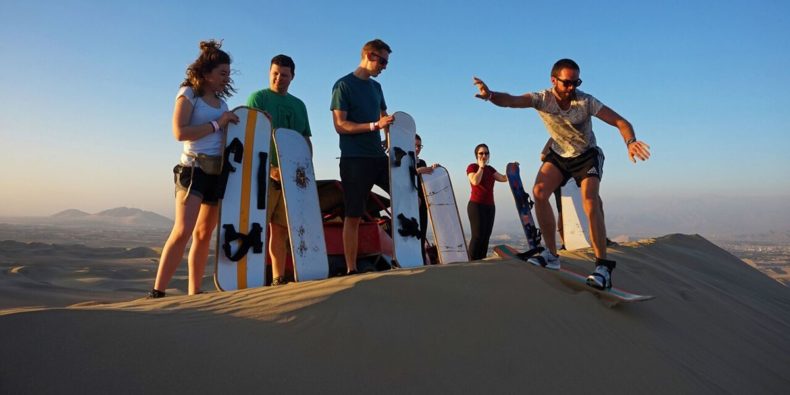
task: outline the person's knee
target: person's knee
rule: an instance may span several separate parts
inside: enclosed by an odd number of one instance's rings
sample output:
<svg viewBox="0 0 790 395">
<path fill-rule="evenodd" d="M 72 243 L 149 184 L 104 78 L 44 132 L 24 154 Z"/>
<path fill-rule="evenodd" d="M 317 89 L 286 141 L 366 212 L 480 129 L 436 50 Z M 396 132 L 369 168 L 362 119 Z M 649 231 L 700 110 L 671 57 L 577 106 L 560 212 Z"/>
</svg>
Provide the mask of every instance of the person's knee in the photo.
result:
<svg viewBox="0 0 790 395">
<path fill-rule="evenodd" d="M 210 224 L 198 224 L 193 231 L 192 235 L 193 239 L 193 242 L 206 242 L 210 240 L 212 235 L 214 231 L 214 226 Z"/>
<path fill-rule="evenodd" d="M 554 192 L 555 189 L 547 188 L 545 184 L 541 183 L 536 183 L 533 188 L 533 198 L 537 201 L 546 202 L 551 196 Z"/>
</svg>

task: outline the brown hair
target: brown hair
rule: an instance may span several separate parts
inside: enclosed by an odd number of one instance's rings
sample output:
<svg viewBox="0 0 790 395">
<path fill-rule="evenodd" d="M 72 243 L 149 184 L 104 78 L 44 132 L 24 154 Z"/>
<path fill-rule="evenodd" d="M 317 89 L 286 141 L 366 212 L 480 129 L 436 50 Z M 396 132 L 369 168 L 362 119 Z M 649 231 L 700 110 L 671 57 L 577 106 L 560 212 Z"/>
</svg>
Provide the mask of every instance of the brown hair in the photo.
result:
<svg viewBox="0 0 790 395">
<path fill-rule="evenodd" d="M 383 41 L 379 39 L 375 39 L 368 42 L 364 45 L 362 49 L 361 56 L 364 57 L 366 53 L 375 52 L 383 50 L 387 51 L 388 53 L 392 53 L 392 51 L 388 44 Z"/>
<path fill-rule="evenodd" d="M 490 154 L 490 150 L 488 146 L 486 144 L 482 143 L 476 146 L 474 151 L 475 157 L 477 157 L 479 148 L 484 147 L 485 147 L 488 152 L 489 150 L 489 156 Z"/>
<path fill-rule="evenodd" d="M 212 39 L 208 41 L 200 41 L 200 47 L 201 53 L 195 61 L 189 65 L 186 71 L 186 77 L 181 86 L 187 86 L 192 88 L 196 96 L 202 96 L 204 93 L 205 75 L 208 74 L 221 64 L 231 64 L 231 58 L 226 52 L 221 50 L 222 43 Z M 218 92 L 217 96 L 224 99 L 230 97 L 235 91 L 232 85 L 233 80 L 229 78 L 229 82 L 225 87 L 222 92 Z"/>
</svg>

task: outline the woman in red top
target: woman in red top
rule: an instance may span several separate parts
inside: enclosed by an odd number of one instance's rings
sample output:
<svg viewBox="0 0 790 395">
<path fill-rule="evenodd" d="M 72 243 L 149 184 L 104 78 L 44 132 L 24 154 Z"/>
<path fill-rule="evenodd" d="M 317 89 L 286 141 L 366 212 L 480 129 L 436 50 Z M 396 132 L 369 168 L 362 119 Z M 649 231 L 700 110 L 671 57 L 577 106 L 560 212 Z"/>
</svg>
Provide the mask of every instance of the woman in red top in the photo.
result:
<svg viewBox="0 0 790 395">
<path fill-rule="evenodd" d="M 467 208 L 472 235 L 469 247 L 471 261 L 482 259 L 487 255 L 489 241 L 493 227 L 495 215 L 495 208 L 493 190 L 495 181 L 506 182 L 508 177 L 497 172 L 493 167 L 489 166 L 490 152 L 486 144 L 478 144 L 475 151 L 477 162 L 470 164 L 467 168 L 467 173 L 471 186 L 471 196 Z"/>
</svg>

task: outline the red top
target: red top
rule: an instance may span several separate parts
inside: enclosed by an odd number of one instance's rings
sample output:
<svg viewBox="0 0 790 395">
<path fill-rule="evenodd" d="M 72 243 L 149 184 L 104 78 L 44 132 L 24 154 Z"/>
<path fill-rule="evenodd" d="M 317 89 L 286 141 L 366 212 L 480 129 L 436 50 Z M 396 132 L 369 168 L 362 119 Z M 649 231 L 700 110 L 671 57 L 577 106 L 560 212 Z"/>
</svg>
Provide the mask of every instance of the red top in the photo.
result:
<svg viewBox="0 0 790 395">
<path fill-rule="evenodd" d="M 481 181 L 478 185 L 471 185 L 471 194 L 470 201 L 480 204 L 494 205 L 494 198 L 493 191 L 495 180 L 494 175 L 497 171 L 489 165 L 485 166 Z M 474 162 L 467 167 L 467 175 L 471 173 L 476 173 L 480 166 Z"/>
</svg>

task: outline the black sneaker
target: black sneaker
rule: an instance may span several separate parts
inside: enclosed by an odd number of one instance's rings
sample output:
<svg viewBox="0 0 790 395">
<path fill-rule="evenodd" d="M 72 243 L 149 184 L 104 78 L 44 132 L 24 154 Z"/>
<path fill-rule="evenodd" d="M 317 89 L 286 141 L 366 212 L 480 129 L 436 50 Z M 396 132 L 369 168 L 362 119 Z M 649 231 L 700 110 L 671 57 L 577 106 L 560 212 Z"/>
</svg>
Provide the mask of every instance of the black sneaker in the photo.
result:
<svg viewBox="0 0 790 395">
<path fill-rule="evenodd" d="M 270 285 L 271 286 L 278 286 L 287 284 L 289 282 L 284 278 L 286 277 L 274 277 Z"/>
<path fill-rule="evenodd" d="M 148 293 L 147 298 L 148 299 L 153 299 L 162 298 L 166 296 L 166 293 L 155 289 L 153 289 Z"/>
</svg>

